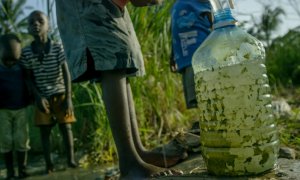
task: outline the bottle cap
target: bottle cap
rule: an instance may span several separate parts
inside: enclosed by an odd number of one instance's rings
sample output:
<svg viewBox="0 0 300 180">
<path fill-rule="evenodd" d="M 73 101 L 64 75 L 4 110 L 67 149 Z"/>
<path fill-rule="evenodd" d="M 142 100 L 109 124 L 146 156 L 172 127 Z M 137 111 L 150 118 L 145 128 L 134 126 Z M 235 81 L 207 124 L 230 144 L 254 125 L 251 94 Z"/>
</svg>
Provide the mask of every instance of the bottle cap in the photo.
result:
<svg viewBox="0 0 300 180">
<path fill-rule="evenodd" d="M 227 8 L 234 9 L 234 0 L 210 0 L 210 2 L 212 6 L 215 11 L 220 10 L 222 10 Z"/>
</svg>

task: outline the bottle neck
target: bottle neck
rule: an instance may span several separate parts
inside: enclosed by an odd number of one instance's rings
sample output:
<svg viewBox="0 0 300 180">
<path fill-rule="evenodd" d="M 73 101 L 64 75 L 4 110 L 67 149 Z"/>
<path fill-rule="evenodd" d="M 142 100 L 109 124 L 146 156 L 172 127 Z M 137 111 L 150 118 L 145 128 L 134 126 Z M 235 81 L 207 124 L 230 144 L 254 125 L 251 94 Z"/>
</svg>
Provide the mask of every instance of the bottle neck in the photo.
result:
<svg viewBox="0 0 300 180">
<path fill-rule="evenodd" d="M 237 21 L 233 16 L 230 8 L 228 7 L 229 8 L 219 9 L 214 12 L 214 23 L 213 25 L 214 29 L 217 29 L 231 26 L 235 26 L 237 25 Z"/>
</svg>

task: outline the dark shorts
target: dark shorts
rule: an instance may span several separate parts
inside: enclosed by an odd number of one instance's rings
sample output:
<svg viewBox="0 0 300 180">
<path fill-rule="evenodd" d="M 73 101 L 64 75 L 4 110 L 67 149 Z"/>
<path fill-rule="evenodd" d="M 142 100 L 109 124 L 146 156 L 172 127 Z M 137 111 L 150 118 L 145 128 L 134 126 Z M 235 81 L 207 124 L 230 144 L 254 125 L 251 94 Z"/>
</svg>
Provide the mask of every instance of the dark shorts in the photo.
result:
<svg viewBox="0 0 300 180">
<path fill-rule="evenodd" d="M 110 0 L 65 0 L 61 1 L 57 0 L 56 3 L 58 25 L 72 79 L 76 82 L 95 79 L 99 77 L 101 71 L 124 70 L 128 76 L 138 76 L 145 75 L 143 58 L 141 48 L 136 35 L 133 25 L 126 7 L 122 10 Z M 92 63 L 88 61 L 92 59 Z"/>
<path fill-rule="evenodd" d="M 194 74 L 193 70 L 191 66 L 190 66 L 183 69 L 179 72 L 182 74 L 182 80 L 183 88 L 186 104 L 186 105 L 188 109 L 195 108 L 197 107 L 197 102 L 195 89 Z"/>
</svg>

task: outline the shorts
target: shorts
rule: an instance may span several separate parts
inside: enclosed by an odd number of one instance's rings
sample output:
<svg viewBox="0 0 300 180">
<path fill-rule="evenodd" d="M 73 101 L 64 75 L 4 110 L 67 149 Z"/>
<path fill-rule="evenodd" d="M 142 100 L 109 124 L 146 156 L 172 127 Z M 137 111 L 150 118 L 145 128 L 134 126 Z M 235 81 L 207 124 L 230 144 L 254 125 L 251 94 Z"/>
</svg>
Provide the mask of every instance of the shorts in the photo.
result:
<svg viewBox="0 0 300 180">
<path fill-rule="evenodd" d="M 64 109 L 63 104 L 65 101 L 65 95 L 63 94 L 57 94 L 49 97 L 48 99 L 50 107 L 50 114 L 47 114 L 43 112 L 37 107 L 35 107 L 35 124 L 36 126 L 47 125 L 52 125 L 56 123 L 56 122 L 61 123 L 72 123 L 76 121 L 75 118 L 74 114 L 70 116 L 66 116 L 65 110 Z"/>
<path fill-rule="evenodd" d="M 182 80 L 184 95 L 186 103 L 187 108 L 189 109 L 193 108 L 197 108 L 197 102 L 195 88 L 194 74 L 192 66 L 188 66 L 190 67 L 183 68 L 180 72 L 182 75 Z"/>
<path fill-rule="evenodd" d="M 29 131 L 28 122 L 30 118 L 29 115 L 29 108 L 32 106 L 28 106 L 23 108 L 15 110 L 5 109 L 0 109 L 0 124 L 1 122 L 0 131 L 0 153 L 6 153 L 13 150 L 18 151 L 27 151 L 30 149 L 29 142 Z"/>
<path fill-rule="evenodd" d="M 141 47 L 138 40 L 128 11 L 126 7 L 122 10 L 111 0 L 66 0 L 60 1 L 56 0 L 57 19 L 58 27 L 63 44 L 70 72 L 73 82 L 78 82 L 97 79 L 99 78 L 99 72 L 116 70 L 125 71 L 128 76 L 141 76 L 145 74 L 144 62 Z M 87 53 L 89 53 L 93 60 L 93 68 L 89 69 L 88 66 L 88 62 Z"/>
</svg>

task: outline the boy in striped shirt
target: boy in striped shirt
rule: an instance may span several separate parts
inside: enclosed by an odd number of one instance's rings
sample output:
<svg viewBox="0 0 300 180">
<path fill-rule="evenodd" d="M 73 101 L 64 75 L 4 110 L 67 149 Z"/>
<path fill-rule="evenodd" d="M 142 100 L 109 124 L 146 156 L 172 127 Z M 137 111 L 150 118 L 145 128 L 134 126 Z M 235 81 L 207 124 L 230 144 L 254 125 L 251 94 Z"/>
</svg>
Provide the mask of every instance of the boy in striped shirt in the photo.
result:
<svg viewBox="0 0 300 180">
<path fill-rule="evenodd" d="M 73 134 L 71 129 L 71 125 L 75 120 L 71 96 L 71 84 L 70 75 L 67 64 L 65 60 L 64 52 L 62 47 L 60 44 L 52 42 L 48 37 L 49 25 L 47 16 L 42 11 L 33 11 L 28 18 L 29 27 L 28 28 L 29 33 L 33 36 L 34 40 L 30 45 L 24 48 L 22 52 L 21 61 L 26 73 L 27 81 L 34 95 L 36 104 L 35 117 L 35 123 L 40 129 L 41 140 L 44 153 L 44 157 L 46 162 L 46 172 L 51 173 L 54 168 L 50 154 L 50 135 L 53 126 L 57 121 L 65 144 L 67 154 L 68 166 L 73 168 L 77 166 L 74 159 L 73 140 Z"/>
</svg>

